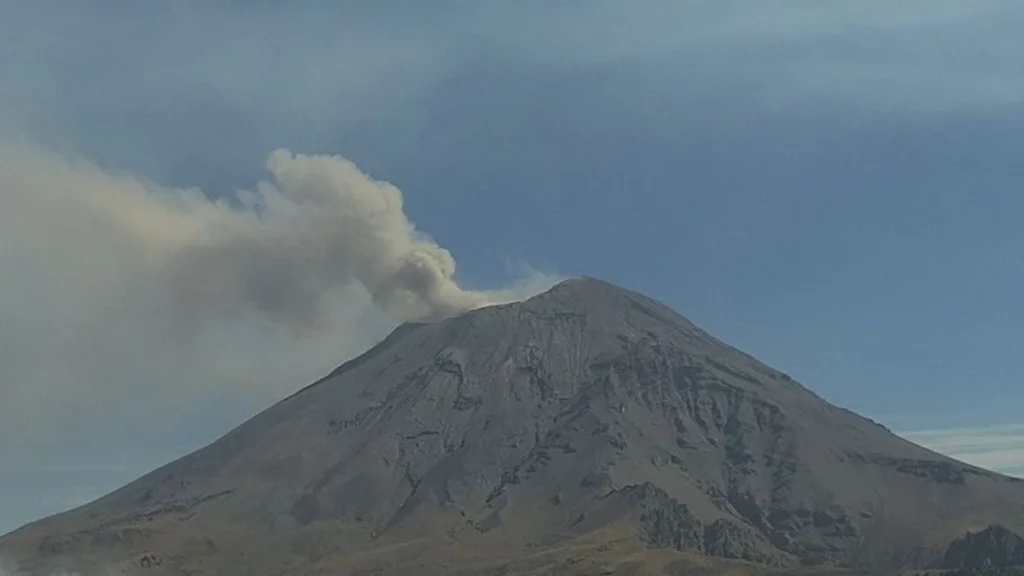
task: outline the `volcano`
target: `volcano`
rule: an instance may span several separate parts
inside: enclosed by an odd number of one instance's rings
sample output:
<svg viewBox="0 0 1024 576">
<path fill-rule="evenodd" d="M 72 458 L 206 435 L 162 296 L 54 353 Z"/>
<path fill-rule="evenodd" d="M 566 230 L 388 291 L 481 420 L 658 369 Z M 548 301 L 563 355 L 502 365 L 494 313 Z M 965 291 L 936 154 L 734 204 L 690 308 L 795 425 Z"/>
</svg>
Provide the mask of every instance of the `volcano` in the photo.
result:
<svg viewBox="0 0 1024 576">
<path fill-rule="evenodd" d="M 877 571 L 919 568 L 982 568 L 1024 564 L 1024 483 L 929 451 L 852 412 L 830 404 L 792 378 L 719 341 L 682 316 L 652 299 L 593 278 L 570 279 L 525 302 L 478 309 L 435 324 L 404 324 L 369 351 L 246 422 L 217 441 L 83 507 L 29 525 L 0 539 L 0 553 L 28 573 L 130 569 L 132 573 L 252 575 L 311 574 L 643 574 Z"/>
</svg>

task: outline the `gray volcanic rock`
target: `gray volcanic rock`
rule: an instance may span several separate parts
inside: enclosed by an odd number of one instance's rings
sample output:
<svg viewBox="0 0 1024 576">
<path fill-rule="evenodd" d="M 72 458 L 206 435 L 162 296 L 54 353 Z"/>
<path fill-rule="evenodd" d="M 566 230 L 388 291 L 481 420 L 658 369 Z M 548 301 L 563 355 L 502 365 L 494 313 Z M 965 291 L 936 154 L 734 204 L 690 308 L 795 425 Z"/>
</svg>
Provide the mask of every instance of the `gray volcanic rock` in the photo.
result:
<svg viewBox="0 0 1024 576">
<path fill-rule="evenodd" d="M 719 341 L 667 307 L 640 295 L 591 278 L 570 280 L 526 302 L 476 310 L 437 324 L 404 324 L 373 349 L 245 423 L 216 442 L 82 508 L 32 524 L 0 540 L 0 553 L 35 568 L 144 567 L 151 573 L 231 574 L 404 573 L 554 573 L 597 573 L 601 570 L 668 573 L 645 563 L 664 558 L 654 548 L 678 558 L 716 556 L 778 567 L 806 565 L 896 567 L 971 562 L 975 554 L 950 545 L 966 532 L 998 524 L 1011 533 L 1024 531 L 1024 483 L 947 458 L 899 438 L 878 424 L 826 402 L 788 376 Z M 1016 553 L 1000 556 L 984 545 L 981 553 L 996 562 L 1016 561 Z"/>
<path fill-rule="evenodd" d="M 967 534 L 953 542 L 946 551 L 942 564 L 943 568 L 984 568 L 993 567 L 1024 566 L 1024 540 L 1020 536 L 1001 526 L 993 525 L 981 531 Z"/>
</svg>

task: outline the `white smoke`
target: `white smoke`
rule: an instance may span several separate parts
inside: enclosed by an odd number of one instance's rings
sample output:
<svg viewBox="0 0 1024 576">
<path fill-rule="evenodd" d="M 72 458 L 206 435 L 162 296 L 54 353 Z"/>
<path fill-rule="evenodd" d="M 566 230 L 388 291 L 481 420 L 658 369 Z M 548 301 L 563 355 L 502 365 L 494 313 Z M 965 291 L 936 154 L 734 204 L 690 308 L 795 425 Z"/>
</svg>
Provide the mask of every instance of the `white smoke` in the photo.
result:
<svg viewBox="0 0 1024 576">
<path fill-rule="evenodd" d="M 93 163 L 24 145 L 0 143 L 0 493 L 20 495 L 0 507 L 0 531 L 67 506 L 71 495 L 34 493 L 34 485 L 9 483 L 52 465 L 159 464 L 200 444 L 369 347 L 401 320 L 434 320 L 484 305 L 526 297 L 555 283 L 553 277 L 533 273 L 507 291 L 462 290 L 454 281 L 455 263 L 449 252 L 415 229 L 403 211 L 402 194 L 395 186 L 369 178 L 345 158 L 274 152 L 266 163 L 272 178 L 229 200 L 212 201 L 199 190 L 168 189 L 135 176 L 102 170 Z M 98 493 L 117 486 L 105 484 L 89 488 Z"/>
</svg>

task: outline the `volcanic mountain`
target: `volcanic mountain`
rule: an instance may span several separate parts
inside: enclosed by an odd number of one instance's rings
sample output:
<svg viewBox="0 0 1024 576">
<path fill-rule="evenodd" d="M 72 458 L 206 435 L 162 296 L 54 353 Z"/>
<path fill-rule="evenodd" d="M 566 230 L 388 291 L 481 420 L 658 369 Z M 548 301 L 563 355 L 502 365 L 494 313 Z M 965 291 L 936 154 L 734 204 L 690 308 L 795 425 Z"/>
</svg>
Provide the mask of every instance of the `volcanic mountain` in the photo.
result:
<svg viewBox="0 0 1024 576">
<path fill-rule="evenodd" d="M 665 306 L 643 296 L 594 279 L 571 279 L 526 302 L 478 309 L 435 324 L 403 324 L 376 347 L 258 415 L 215 442 L 81 508 L 31 524 L 0 540 L 0 553 L 30 572 L 131 568 L 154 574 L 677 574 L 695 570 L 749 573 L 815 567 L 819 570 L 982 567 L 1024 563 L 1024 482 L 959 462 L 908 442 L 876 423 L 824 401 L 790 377 L 721 342 Z"/>
</svg>

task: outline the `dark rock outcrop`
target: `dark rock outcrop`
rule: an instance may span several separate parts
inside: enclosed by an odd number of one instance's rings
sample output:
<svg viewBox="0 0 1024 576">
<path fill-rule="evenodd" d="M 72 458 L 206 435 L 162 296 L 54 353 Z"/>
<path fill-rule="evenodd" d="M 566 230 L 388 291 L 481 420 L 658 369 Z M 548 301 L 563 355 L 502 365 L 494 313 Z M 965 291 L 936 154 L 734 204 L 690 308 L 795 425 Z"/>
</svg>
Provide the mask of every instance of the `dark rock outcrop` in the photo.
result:
<svg viewBox="0 0 1024 576">
<path fill-rule="evenodd" d="M 963 569 L 1002 568 L 1017 566 L 1024 567 L 1024 540 L 1017 534 L 1001 526 L 994 525 L 977 532 L 969 533 L 951 543 L 947 549 L 941 563 L 941 567 Z"/>
</svg>

